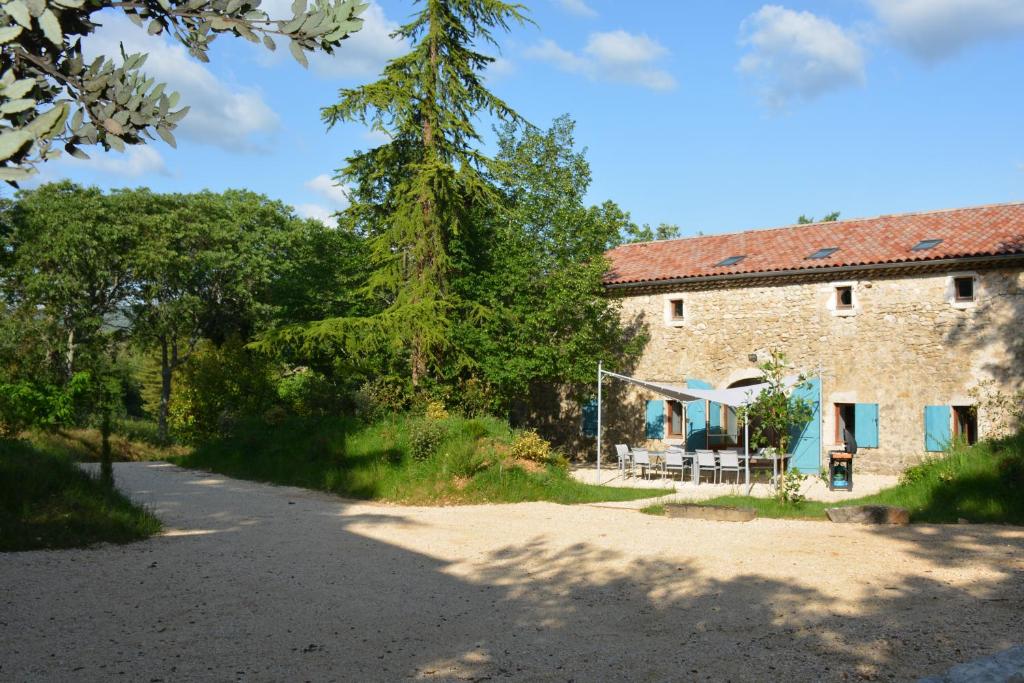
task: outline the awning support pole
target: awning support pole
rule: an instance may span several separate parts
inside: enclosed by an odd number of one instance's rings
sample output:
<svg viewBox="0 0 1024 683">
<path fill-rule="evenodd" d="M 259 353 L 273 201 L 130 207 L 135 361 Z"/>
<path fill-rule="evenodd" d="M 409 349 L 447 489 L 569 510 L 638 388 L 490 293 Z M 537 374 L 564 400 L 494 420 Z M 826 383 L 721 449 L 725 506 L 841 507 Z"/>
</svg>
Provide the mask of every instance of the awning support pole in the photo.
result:
<svg viewBox="0 0 1024 683">
<path fill-rule="evenodd" d="M 596 470 L 597 484 L 601 485 L 601 459 L 602 437 L 602 386 L 603 364 L 599 359 L 597 381 L 597 453 L 596 460 L 597 466 Z"/>
<path fill-rule="evenodd" d="M 747 495 L 750 494 L 753 485 L 750 479 L 750 475 L 749 460 L 750 456 L 749 449 L 749 419 L 745 416 L 744 423 L 745 445 L 745 481 L 748 486 Z"/>
</svg>

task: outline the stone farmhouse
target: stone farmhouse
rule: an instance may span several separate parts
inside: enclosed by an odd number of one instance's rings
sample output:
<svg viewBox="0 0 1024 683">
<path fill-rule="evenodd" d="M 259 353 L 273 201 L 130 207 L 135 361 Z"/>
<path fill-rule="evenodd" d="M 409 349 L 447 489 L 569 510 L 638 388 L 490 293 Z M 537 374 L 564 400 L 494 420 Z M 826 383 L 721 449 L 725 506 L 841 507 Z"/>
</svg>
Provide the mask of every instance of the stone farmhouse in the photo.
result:
<svg viewBox="0 0 1024 683">
<path fill-rule="evenodd" d="M 792 465 L 806 472 L 818 472 L 831 449 L 841 447 L 844 426 L 850 428 L 859 442 L 858 469 L 894 473 L 945 447 L 955 436 L 972 441 L 993 431 L 993 416 L 977 405 L 971 390 L 987 380 L 1006 393 L 1024 388 L 1024 202 L 792 226 L 619 246 L 608 253 L 607 292 L 620 301 L 624 322 L 645 327 L 650 340 L 635 367 L 614 370 L 648 381 L 721 389 L 755 383 L 761 375 L 757 367 L 774 350 L 783 352 L 796 371 L 811 379 L 802 394 L 814 406 L 814 418 L 795 441 Z M 732 409 L 702 401 L 683 405 L 621 383 L 607 382 L 604 421 L 608 457 L 613 443 L 685 444 L 689 449 L 742 444 L 743 435 Z M 593 410 L 584 407 L 584 432 L 593 431 Z"/>
</svg>

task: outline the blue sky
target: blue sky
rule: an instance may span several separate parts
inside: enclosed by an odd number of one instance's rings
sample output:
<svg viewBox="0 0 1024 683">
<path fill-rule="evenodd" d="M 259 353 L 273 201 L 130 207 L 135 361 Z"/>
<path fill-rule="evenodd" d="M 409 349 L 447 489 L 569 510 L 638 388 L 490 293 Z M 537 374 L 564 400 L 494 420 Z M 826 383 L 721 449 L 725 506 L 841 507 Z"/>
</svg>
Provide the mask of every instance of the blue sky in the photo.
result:
<svg viewBox="0 0 1024 683">
<path fill-rule="evenodd" d="M 843 0 L 787 3 L 576 0 L 531 0 L 529 13 L 537 23 L 501 37 L 501 59 L 488 76 L 492 89 L 539 127 L 566 112 L 577 121 L 577 144 L 587 148 L 593 174 L 590 201 L 615 200 L 639 222 L 679 224 L 685 236 L 787 224 L 803 213 L 818 216 L 837 209 L 846 217 L 953 207 L 1024 199 L 1024 91 L 1020 76 L 1024 58 L 1024 3 L 1019 0 Z M 404 48 L 387 33 L 417 7 L 409 0 L 379 0 L 368 9 L 366 27 L 332 57 L 316 56 L 305 70 L 284 53 L 271 53 L 240 40 L 217 39 L 208 66 L 191 60 L 180 47 L 144 34 L 120 16 L 110 15 L 85 50 L 113 52 L 118 44 L 152 53 L 145 70 L 176 88 L 193 111 L 179 130 L 177 150 L 160 142 L 122 154 L 95 152 L 91 162 L 63 160 L 46 165 L 41 180 L 65 177 L 102 187 L 149 186 L 162 192 L 247 187 L 294 205 L 303 215 L 326 216 L 345 205 L 344 192 L 329 180 L 351 150 L 379 144 L 381 138 L 353 124 L 326 131 L 318 109 L 336 100 L 338 89 L 372 81 L 385 61 Z M 263 0 L 271 16 L 288 15 L 288 0 Z"/>
</svg>

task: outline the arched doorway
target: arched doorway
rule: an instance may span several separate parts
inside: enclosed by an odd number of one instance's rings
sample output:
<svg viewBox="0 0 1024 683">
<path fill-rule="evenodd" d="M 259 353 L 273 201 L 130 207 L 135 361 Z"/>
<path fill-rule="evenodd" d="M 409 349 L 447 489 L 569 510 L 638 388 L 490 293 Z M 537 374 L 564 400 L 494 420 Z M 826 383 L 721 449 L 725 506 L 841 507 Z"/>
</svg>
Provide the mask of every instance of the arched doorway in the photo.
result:
<svg viewBox="0 0 1024 683">
<path fill-rule="evenodd" d="M 723 406 L 723 422 L 726 431 L 732 438 L 735 442 L 735 446 L 743 449 L 746 445 L 744 431 L 738 422 L 737 417 L 737 409 L 729 406 Z M 754 377 L 749 377 L 732 382 L 725 388 L 737 388 L 751 386 L 763 383 L 765 381 L 761 375 Z M 754 421 L 751 421 L 751 426 L 750 433 L 754 433 Z M 753 443 L 750 448 L 753 449 Z"/>
</svg>

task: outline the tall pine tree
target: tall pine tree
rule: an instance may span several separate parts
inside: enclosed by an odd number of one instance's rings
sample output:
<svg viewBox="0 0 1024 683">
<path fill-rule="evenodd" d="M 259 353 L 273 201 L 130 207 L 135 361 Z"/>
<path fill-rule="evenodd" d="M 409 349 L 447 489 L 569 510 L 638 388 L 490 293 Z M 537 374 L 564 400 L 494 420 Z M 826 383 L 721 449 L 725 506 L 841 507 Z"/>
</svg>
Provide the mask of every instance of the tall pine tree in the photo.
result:
<svg viewBox="0 0 1024 683">
<path fill-rule="evenodd" d="M 498 200 L 498 194 L 485 173 L 490 160 L 479 151 L 480 138 L 473 123 L 481 113 L 506 121 L 517 121 L 518 115 L 485 87 L 481 75 L 494 58 L 478 51 L 475 46 L 495 42 L 492 31 L 526 21 L 524 6 L 495 0 L 421 0 L 422 11 L 395 33 L 412 42 L 411 52 L 388 63 L 379 81 L 353 89 L 342 89 L 339 103 L 321 110 L 327 125 L 356 121 L 390 135 L 389 143 L 350 157 L 336 179 L 352 187 L 352 203 L 341 218 L 341 228 L 351 230 L 369 240 L 373 269 L 366 288 L 381 302 L 381 312 L 362 318 L 335 318 L 314 323 L 300 332 L 306 342 L 342 340 L 347 346 L 368 349 L 386 345 L 407 354 L 409 378 L 418 387 L 450 350 L 452 319 L 466 310 L 450 289 L 453 243 L 467 231 L 469 219 L 484 205 Z"/>
</svg>

